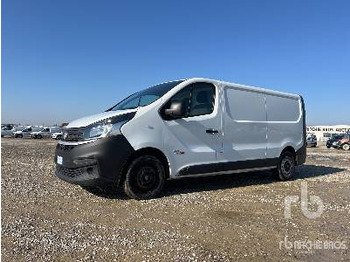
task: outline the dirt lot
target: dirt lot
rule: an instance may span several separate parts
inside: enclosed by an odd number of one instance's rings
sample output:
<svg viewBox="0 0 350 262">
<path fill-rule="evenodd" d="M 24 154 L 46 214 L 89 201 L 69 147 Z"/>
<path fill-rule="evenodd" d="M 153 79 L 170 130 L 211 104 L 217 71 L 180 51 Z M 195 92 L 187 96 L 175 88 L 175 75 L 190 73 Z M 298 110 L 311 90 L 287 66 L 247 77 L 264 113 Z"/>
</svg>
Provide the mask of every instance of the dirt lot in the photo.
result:
<svg viewBox="0 0 350 262">
<path fill-rule="evenodd" d="M 105 192 L 97 190 L 86 191 L 80 187 L 68 184 L 55 177 L 53 158 L 55 147 L 55 141 L 35 140 L 3 139 L 1 144 L 2 198 L 2 261 L 24 261 L 52 260 L 59 261 L 121 261 L 231 261 L 235 260 L 254 261 L 265 259 L 282 261 L 319 261 L 350 260 L 350 152 L 328 149 L 324 147 L 308 149 L 307 163 L 297 169 L 297 173 L 294 180 L 286 182 L 278 182 L 271 172 L 246 173 L 205 178 L 189 179 L 169 182 L 162 198 L 145 201 L 128 200 L 122 193 Z M 306 217 L 303 213 L 299 202 L 292 205 L 290 219 L 285 218 L 285 197 L 289 195 L 301 196 L 301 182 L 307 182 L 309 197 L 313 195 L 318 196 L 324 204 L 324 210 L 320 217 L 312 219 Z M 316 211 L 319 206 L 312 205 L 309 210 Z"/>
</svg>

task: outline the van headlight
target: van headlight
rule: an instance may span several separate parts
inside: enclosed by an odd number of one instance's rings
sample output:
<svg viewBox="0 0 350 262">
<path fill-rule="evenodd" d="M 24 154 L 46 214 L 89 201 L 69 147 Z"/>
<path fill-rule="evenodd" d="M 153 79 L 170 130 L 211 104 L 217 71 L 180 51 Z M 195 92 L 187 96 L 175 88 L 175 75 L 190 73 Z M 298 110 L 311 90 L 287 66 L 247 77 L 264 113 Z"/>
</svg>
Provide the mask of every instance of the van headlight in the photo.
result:
<svg viewBox="0 0 350 262">
<path fill-rule="evenodd" d="M 86 137 L 84 138 L 89 139 L 100 138 L 104 137 L 108 135 L 112 129 L 112 127 L 113 125 L 109 123 L 97 123 L 89 128 L 86 133 Z"/>
<path fill-rule="evenodd" d="M 84 140 L 95 139 L 121 134 L 120 130 L 121 126 L 131 119 L 132 119 L 135 114 L 136 113 L 129 113 L 127 114 L 122 115 L 109 119 L 107 119 L 103 121 L 95 123 L 86 128 L 84 132 Z"/>
</svg>

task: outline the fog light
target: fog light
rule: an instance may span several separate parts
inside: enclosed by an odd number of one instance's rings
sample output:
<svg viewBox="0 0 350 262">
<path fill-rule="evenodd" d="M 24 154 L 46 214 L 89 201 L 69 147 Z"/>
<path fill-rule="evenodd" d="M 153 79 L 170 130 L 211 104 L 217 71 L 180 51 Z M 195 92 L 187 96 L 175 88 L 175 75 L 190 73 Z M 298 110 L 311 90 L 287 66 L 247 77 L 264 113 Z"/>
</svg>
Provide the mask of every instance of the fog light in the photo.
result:
<svg viewBox="0 0 350 262">
<path fill-rule="evenodd" d="M 86 170 L 87 173 L 91 175 L 92 173 L 93 175 L 93 168 L 92 167 L 88 167 Z"/>
</svg>

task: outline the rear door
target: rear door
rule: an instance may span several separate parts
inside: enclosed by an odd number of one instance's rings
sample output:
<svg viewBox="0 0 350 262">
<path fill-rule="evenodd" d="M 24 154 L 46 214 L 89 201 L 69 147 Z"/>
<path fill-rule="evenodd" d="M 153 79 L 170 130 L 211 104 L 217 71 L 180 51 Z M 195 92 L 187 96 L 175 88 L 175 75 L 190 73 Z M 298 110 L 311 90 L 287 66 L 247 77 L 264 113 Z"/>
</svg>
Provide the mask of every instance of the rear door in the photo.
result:
<svg viewBox="0 0 350 262">
<path fill-rule="evenodd" d="M 181 119 L 169 120 L 164 121 L 165 125 L 164 143 L 167 155 L 173 156 L 170 158 L 172 171 L 175 175 L 181 169 L 183 174 L 188 173 L 186 168 L 190 166 L 197 166 L 215 162 L 217 158 L 217 154 L 222 148 L 221 113 L 218 106 L 218 88 L 210 83 L 199 82 L 201 83 L 195 83 L 185 87 L 172 97 L 166 104 L 164 108 L 170 107 L 171 102 L 180 102 L 186 110 L 185 115 Z"/>
</svg>

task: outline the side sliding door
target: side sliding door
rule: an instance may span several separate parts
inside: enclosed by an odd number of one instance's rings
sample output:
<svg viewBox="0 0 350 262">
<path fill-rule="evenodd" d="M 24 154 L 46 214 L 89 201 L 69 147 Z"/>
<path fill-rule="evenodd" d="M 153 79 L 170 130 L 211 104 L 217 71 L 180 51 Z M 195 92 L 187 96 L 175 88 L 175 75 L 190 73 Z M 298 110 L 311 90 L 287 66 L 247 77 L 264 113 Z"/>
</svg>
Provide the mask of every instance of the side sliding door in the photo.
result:
<svg viewBox="0 0 350 262">
<path fill-rule="evenodd" d="M 228 161 L 227 165 L 233 169 L 245 169 L 265 166 L 265 161 L 267 150 L 267 127 L 266 104 L 265 94 L 254 91 L 234 87 L 226 86 L 224 90 L 225 111 L 223 121 L 224 119 L 224 135 L 223 152 L 220 156 L 220 162 Z M 225 169 L 230 169 L 226 167 Z"/>
</svg>

